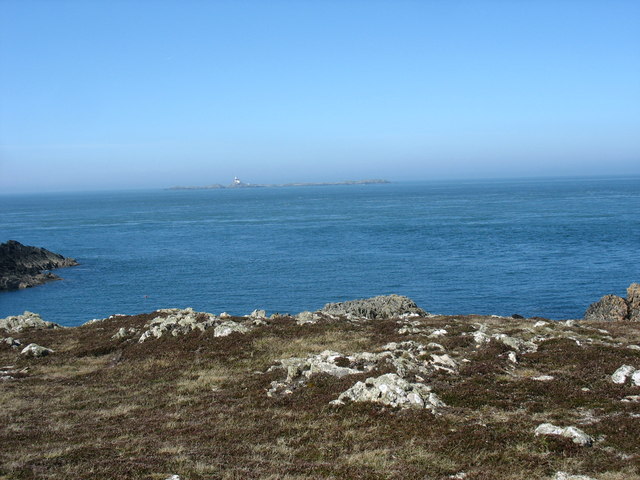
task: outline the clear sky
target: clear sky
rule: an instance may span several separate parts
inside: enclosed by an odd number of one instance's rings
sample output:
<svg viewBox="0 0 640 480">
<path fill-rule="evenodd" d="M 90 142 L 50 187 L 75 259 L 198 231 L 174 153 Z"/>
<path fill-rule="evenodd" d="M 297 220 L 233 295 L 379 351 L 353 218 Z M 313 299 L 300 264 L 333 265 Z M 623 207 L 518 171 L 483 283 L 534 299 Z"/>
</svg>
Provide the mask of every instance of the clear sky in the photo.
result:
<svg viewBox="0 0 640 480">
<path fill-rule="evenodd" d="M 391 1 L 366 0 L 268 1 L 114 1 L 0 0 L 0 192 L 75 190 L 229 183 L 234 174 L 249 182 L 325 181 L 366 178 L 401 180 L 455 178 L 619 174 L 640 174 L 640 2 L 636 0 Z"/>
</svg>

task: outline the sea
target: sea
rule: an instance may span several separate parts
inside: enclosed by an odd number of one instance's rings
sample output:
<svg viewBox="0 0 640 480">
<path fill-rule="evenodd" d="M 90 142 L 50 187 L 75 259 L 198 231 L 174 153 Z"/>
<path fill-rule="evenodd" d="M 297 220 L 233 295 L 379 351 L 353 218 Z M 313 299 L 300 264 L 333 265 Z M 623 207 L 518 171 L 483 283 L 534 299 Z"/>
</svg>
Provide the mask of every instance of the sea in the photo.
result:
<svg viewBox="0 0 640 480">
<path fill-rule="evenodd" d="M 256 309 L 266 309 L 268 314 L 320 309 L 326 303 L 395 293 L 408 296 L 426 311 L 438 314 L 478 314 L 566 319 L 581 318 L 587 306 L 609 292 L 624 296 L 627 285 L 640 281 L 640 177 L 401 182 L 387 184 L 205 190 L 151 190 L 78 193 L 0 194 L 0 242 L 12 239 L 78 259 L 80 266 L 55 270 L 64 279 L 24 290 L 0 293 L 0 318 L 30 310 L 46 319 L 69 327 L 114 314 L 138 314 L 162 308 L 191 307 L 199 311 L 245 315 Z"/>
</svg>

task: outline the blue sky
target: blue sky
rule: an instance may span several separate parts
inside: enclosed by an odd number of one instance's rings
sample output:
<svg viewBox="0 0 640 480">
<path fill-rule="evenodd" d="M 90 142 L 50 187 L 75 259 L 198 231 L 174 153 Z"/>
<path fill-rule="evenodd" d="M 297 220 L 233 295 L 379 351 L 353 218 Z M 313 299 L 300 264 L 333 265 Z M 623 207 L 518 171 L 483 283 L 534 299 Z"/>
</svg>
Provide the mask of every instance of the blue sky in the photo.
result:
<svg viewBox="0 0 640 480">
<path fill-rule="evenodd" d="M 394 180 L 612 174 L 640 174 L 640 1 L 504 1 L 187 1 L 65 1 L 1 0 L 0 5 L 0 192 L 13 192 L 153 187 L 187 184 L 228 183 L 235 174 L 250 182 L 324 181 L 379 177 Z"/>
</svg>

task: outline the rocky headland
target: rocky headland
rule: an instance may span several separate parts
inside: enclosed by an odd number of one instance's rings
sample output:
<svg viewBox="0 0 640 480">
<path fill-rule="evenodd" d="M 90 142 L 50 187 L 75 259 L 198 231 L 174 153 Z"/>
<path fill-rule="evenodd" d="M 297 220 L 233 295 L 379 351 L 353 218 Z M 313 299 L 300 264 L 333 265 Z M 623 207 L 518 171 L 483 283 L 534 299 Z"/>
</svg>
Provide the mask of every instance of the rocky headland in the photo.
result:
<svg viewBox="0 0 640 480">
<path fill-rule="evenodd" d="M 46 282 L 60 279 L 54 274 L 48 270 L 78 265 L 75 259 L 64 257 L 43 248 L 23 245 L 16 241 L 10 240 L 5 243 L 0 244 L 0 290 L 16 290 L 40 285 Z"/>
<path fill-rule="evenodd" d="M 510 479 L 605 480 L 640 479 L 640 324 L 632 314 L 638 285 L 633 284 L 625 301 L 627 314 L 605 313 L 604 307 L 590 307 L 584 320 L 551 321 L 547 319 L 472 315 L 446 316 L 429 313 L 406 297 L 394 295 L 330 304 L 319 310 L 292 314 L 269 314 L 260 308 L 242 317 L 183 309 L 166 309 L 134 316 L 117 315 L 65 329 L 29 312 L 0 320 L 0 468 L 0 478 L 187 479 Z"/>
</svg>

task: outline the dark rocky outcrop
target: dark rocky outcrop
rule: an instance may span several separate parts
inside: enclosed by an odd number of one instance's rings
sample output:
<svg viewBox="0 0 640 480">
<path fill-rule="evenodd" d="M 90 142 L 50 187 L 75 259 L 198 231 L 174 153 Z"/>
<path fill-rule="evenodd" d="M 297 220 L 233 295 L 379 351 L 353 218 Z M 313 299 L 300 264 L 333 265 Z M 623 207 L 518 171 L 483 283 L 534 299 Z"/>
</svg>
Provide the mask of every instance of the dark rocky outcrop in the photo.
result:
<svg viewBox="0 0 640 480">
<path fill-rule="evenodd" d="M 31 287 L 53 280 L 58 280 L 58 276 L 48 271 L 53 269 L 78 265 L 75 259 L 65 257 L 42 248 L 26 246 L 14 240 L 10 240 L 0 245 L 0 290 L 13 290 Z"/>
<path fill-rule="evenodd" d="M 332 303 L 326 304 L 320 312 L 332 315 L 340 315 L 371 319 L 383 319 L 397 317 L 405 314 L 428 315 L 425 311 L 420 308 L 408 297 L 396 295 L 389 295 L 387 296 L 379 296 L 367 299 L 354 300 L 338 303 Z"/>
<path fill-rule="evenodd" d="M 627 299 L 611 294 L 603 297 L 598 301 L 590 305 L 585 313 L 584 319 L 594 321 L 640 321 L 640 284 L 634 283 L 627 288 Z"/>
</svg>

